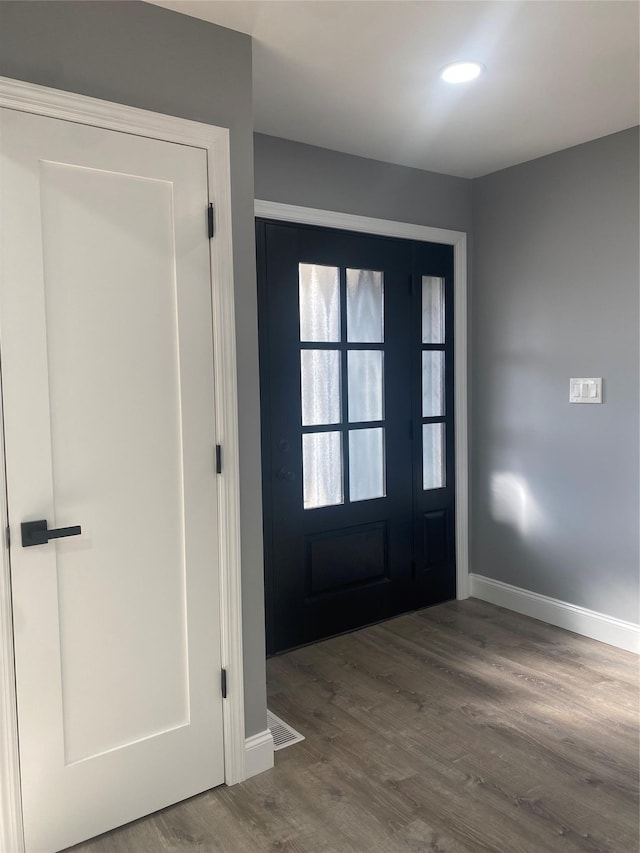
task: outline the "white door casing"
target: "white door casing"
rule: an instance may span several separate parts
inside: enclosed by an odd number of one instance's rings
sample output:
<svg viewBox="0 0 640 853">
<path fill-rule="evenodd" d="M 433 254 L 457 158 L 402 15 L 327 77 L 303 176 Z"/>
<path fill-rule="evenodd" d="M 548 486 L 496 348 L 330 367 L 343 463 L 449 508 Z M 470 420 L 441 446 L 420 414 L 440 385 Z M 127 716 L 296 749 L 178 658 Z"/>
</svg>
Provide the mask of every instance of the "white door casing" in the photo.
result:
<svg viewBox="0 0 640 853">
<path fill-rule="evenodd" d="M 187 748 L 180 740 L 188 729 L 221 724 L 222 701 L 209 702 L 212 691 L 219 697 L 219 665 L 229 669 L 231 690 L 224 709 L 224 762 L 209 749 L 200 778 L 175 785 L 170 800 L 223 781 L 242 779 L 244 746 L 240 628 L 237 493 L 237 439 L 233 321 L 228 195 L 228 141 L 225 131 L 178 121 L 183 147 L 140 137 L 141 111 L 115 108 L 129 134 L 116 134 L 26 114 L 50 111 L 86 124 L 110 125 L 112 106 L 35 88 L 3 80 L 3 100 L 21 108 L 5 117 L 3 155 L 23 162 L 5 170 L 5 203 L 23 185 L 23 204 L 11 226 L 9 255 L 3 283 L 3 352 L 14 585 L 18 684 L 24 703 L 19 713 L 22 731 L 49 729 L 50 754 L 91 793 L 92 776 L 110 774 L 122 783 L 121 743 L 134 743 L 142 764 L 161 778 L 164 759 L 171 758 L 166 775 L 181 777 L 176 756 Z M 10 619 L 2 619 L 3 674 L 0 727 L 7 749 L 0 767 L 2 795 L 0 842 L 7 849 L 21 849 L 14 714 L 11 693 Z M 19 548 L 19 522 L 39 516 L 64 527 L 85 510 L 83 536 L 31 549 Z M 196 297 L 185 297 L 172 274 L 174 259 L 167 251 L 150 273 L 157 290 L 135 294 L 131 286 L 148 266 L 148 245 L 164 246 L 175 224 L 178 281 L 193 273 L 206 283 Z M 100 496 L 88 494 L 80 474 L 88 462 L 90 478 L 115 495 L 128 469 L 144 471 L 150 489 L 130 488 L 113 512 Z M 127 351 L 126 325 L 158 356 L 163 338 L 170 342 L 154 388 L 135 389 L 128 380 L 126 364 L 134 362 L 133 379 L 154 385 L 152 360 L 143 347 Z M 217 204 L 218 243 L 197 251 L 192 238 L 195 210 L 204 233 L 209 164 L 209 195 Z M 94 276 L 84 254 L 96 230 L 90 207 L 101 196 L 106 248 Z M 42 455 L 42 423 L 50 413 L 46 395 L 23 394 L 20 377 L 31 390 L 48 379 L 58 404 L 51 406 L 54 460 Z M 155 594 L 165 595 L 151 644 L 132 616 L 149 600 L 153 580 Z M 25 631 L 25 623 L 41 615 L 39 601 L 60 594 L 61 651 L 41 645 L 43 638 L 57 638 L 57 613 L 40 619 L 36 633 Z M 101 692 L 109 681 L 109 695 L 124 685 L 130 701 L 99 728 L 85 721 L 99 718 Z M 101 358 L 79 364 L 65 354 L 102 338 L 103 347 L 116 342 L 110 354 L 116 369 L 102 370 Z M 25 786 L 38 789 L 40 768 L 49 760 L 26 740 L 20 754 Z M 153 787 L 135 786 L 145 790 L 129 814 L 105 802 L 105 819 L 113 824 L 158 807 Z M 127 430 L 102 399 L 122 397 L 139 424 L 137 447 L 127 441 Z M 191 589 L 170 566 L 182 565 L 185 548 L 189 563 L 220 563 L 221 575 L 204 571 Z M 116 560 L 119 547 L 148 567 L 142 585 L 132 589 Z M 11 146 L 10 123 L 21 123 L 27 140 L 47 139 L 47 157 Z M 198 376 L 197 365 L 212 361 L 200 342 L 211 339 L 211 298 L 216 359 L 216 404 L 212 382 Z M 30 233 L 30 256 L 19 242 L 33 220 L 33 205 L 42 206 L 43 258 Z M 145 173 L 146 162 L 166 158 L 172 149 L 180 153 L 178 175 Z M 146 136 L 178 135 L 172 120 L 144 113 Z M 27 258 L 26 287 L 11 290 L 12 264 L 22 251 Z M 81 678 L 87 652 L 102 660 L 104 677 Z M 92 583 L 104 585 L 107 575 L 110 586 L 103 586 L 101 608 L 82 607 Z M 105 446 L 104 458 L 79 446 L 84 428 Z M 214 443 L 225 444 L 225 473 L 217 478 L 213 472 Z M 7 550 L 3 552 L 2 616 L 9 615 Z M 45 303 L 30 284 L 44 267 L 49 287 Z M 61 800 L 51 797 L 52 816 L 74 792 L 65 788 L 64 774 L 57 781 Z M 199 197 L 188 201 L 175 187 L 183 180 L 200 185 Z M 108 828 L 91 821 L 80 802 L 80 834 Z M 137 689 L 133 675 L 142 659 L 149 670 L 149 684 Z M 73 131 L 81 135 L 80 158 L 69 156 L 68 147 Z M 30 154 L 40 160 L 37 179 L 23 174 Z M 87 569 L 87 553 L 101 552 L 104 565 Z M 163 748 L 154 753 L 154 727 L 165 731 Z M 121 165 L 122 151 L 139 159 L 135 170 Z M 105 139 L 118 150 L 112 161 L 99 150 Z M 111 294 L 105 286 L 115 274 L 125 286 Z M 27 827 L 33 831 L 33 805 L 25 799 Z M 181 419 L 170 413 L 177 398 L 187 414 Z M 198 643 L 214 647 L 208 662 L 197 649 Z M 220 608 L 207 627 L 206 604 Z M 120 622 L 107 643 L 99 644 L 115 620 Z M 192 636 L 184 612 L 201 626 Z M 60 401 L 73 413 L 68 431 Z M 174 522 L 186 505 L 185 530 Z M 65 735 L 51 744 L 56 722 Z M 60 686 L 57 660 L 62 660 L 65 687 Z M 24 439 L 22 461 L 11 452 Z M 77 640 L 84 630 L 89 642 L 80 650 Z M 62 831 L 56 845 L 74 840 Z M 114 528 L 128 528 L 112 539 L 107 533 Z M 73 259 L 59 249 L 75 245 Z M 137 646 L 139 661 L 124 652 Z M 79 269 L 85 279 L 69 285 Z M 162 544 L 145 537 L 150 528 Z M 47 823 L 46 808 L 35 822 Z M 209 260 L 215 285 L 209 289 Z M 138 400 L 150 400 L 135 413 Z M 129 252 L 127 264 L 117 264 Z"/>
</svg>

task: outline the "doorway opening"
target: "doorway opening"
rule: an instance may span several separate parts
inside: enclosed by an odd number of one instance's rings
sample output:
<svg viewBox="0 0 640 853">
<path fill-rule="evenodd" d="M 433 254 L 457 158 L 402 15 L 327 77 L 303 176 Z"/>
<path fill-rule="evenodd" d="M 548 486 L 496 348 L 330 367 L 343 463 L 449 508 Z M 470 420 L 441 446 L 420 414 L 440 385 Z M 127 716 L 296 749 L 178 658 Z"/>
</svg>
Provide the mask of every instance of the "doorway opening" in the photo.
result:
<svg viewBox="0 0 640 853">
<path fill-rule="evenodd" d="M 257 225 L 266 576 L 267 650 L 271 654 L 454 597 L 456 593 L 454 359 L 454 251 L 452 245 L 400 239 L 259 219 Z"/>
</svg>

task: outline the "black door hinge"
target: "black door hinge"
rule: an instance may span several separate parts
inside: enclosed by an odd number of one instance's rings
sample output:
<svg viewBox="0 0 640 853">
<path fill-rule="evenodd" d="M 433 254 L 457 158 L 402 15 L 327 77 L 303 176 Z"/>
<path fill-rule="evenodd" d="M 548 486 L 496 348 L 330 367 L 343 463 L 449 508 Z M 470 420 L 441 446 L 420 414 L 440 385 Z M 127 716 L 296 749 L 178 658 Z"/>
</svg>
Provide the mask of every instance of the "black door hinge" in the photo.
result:
<svg viewBox="0 0 640 853">
<path fill-rule="evenodd" d="M 222 698 L 225 699 L 227 698 L 227 671 L 223 668 L 221 671 L 221 688 Z"/>
<path fill-rule="evenodd" d="M 222 450 L 221 445 L 217 444 L 216 447 L 216 473 L 221 475 L 222 471 Z"/>
<path fill-rule="evenodd" d="M 208 235 L 209 239 L 213 238 L 214 234 L 214 210 L 213 203 L 209 203 L 207 213 Z"/>
<path fill-rule="evenodd" d="M 10 526 L 7 526 L 6 531 L 6 544 L 8 549 L 10 549 L 11 545 Z"/>
</svg>

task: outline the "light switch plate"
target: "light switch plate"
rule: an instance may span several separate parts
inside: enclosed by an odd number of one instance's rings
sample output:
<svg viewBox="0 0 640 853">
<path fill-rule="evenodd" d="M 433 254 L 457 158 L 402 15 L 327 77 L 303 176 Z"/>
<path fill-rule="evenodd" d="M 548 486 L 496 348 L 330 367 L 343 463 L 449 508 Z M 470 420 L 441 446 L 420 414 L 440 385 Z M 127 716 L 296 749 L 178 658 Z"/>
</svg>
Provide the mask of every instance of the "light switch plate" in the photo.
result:
<svg viewBox="0 0 640 853">
<path fill-rule="evenodd" d="M 602 403 L 602 378 L 570 378 L 570 403 Z"/>
</svg>

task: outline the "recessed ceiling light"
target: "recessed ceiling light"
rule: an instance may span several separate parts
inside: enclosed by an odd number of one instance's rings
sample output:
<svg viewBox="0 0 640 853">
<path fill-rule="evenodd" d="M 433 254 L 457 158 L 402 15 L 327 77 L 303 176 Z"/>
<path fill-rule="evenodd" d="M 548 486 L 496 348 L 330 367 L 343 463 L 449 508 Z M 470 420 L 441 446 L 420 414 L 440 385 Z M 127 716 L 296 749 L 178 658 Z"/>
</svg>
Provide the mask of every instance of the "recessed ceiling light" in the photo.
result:
<svg viewBox="0 0 640 853">
<path fill-rule="evenodd" d="M 462 61 L 449 64 L 442 69 L 440 73 L 441 79 L 449 83 L 459 83 L 468 82 L 474 79 L 480 75 L 484 69 L 483 65 L 477 62 Z"/>
</svg>

